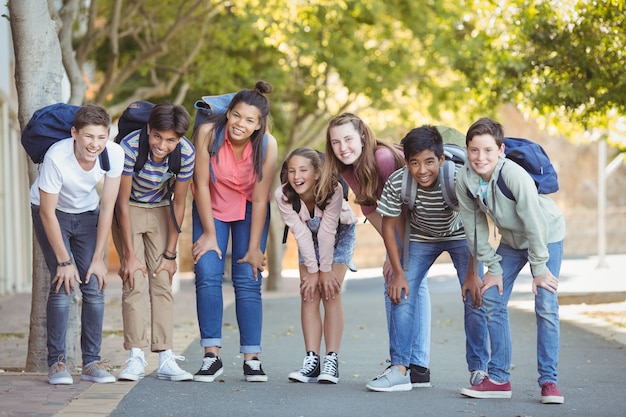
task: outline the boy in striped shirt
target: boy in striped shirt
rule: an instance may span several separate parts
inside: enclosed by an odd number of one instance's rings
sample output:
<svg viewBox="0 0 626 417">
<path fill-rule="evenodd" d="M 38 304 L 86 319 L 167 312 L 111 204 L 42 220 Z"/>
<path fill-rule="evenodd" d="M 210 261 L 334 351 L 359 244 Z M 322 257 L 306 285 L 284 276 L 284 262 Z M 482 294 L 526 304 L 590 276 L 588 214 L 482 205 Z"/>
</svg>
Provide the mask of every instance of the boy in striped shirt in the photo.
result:
<svg viewBox="0 0 626 417">
<path fill-rule="evenodd" d="M 174 300 L 172 290 L 172 278 L 177 269 L 176 259 L 178 238 L 185 210 L 187 191 L 194 171 L 195 151 L 193 145 L 184 135 L 189 127 L 190 116 L 184 107 L 165 102 L 157 105 L 151 110 L 147 127 L 148 153 L 147 159 L 141 168 L 135 171 L 135 164 L 143 147 L 139 146 L 142 129 L 132 132 L 122 139 L 120 143 L 125 153 L 125 163 L 116 208 L 116 216 L 113 223 L 113 239 L 120 258 L 121 265 L 119 273 L 123 281 L 122 312 L 124 331 L 124 348 L 130 351 L 127 367 L 118 375 L 118 379 L 135 381 L 144 377 L 146 364 L 143 349 L 148 346 L 147 327 L 148 308 L 147 293 L 149 288 L 151 315 L 151 351 L 159 353 L 158 378 L 176 381 L 192 380 L 194 376 L 180 368 L 176 361 L 185 359 L 172 353 Z M 180 143 L 180 157 L 175 151 Z M 170 169 L 174 165 L 180 166 L 174 172 Z"/>
<path fill-rule="evenodd" d="M 475 273 L 471 256 L 466 240 L 460 214 L 445 203 L 441 189 L 439 168 L 444 164 L 443 141 L 437 127 L 425 125 L 410 131 L 402 141 L 409 173 L 413 176 L 418 186 L 414 208 L 407 216 L 410 222 L 410 242 L 408 250 L 409 261 L 407 270 L 403 269 L 401 239 L 397 240 L 395 224 L 403 209 L 402 186 L 403 168 L 396 171 L 387 179 L 376 211 L 383 216 L 383 238 L 393 270 L 393 279 L 387 283 L 387 293 L 392 303 L 389 327 L 389 341 L 391 366 L 367 384 L 366 388 L 372 391 L 407 391 L 415 387 L 430 387 L 429 350 L 425 351 L 418 346 L 430 346 L 430 305 L 426 316 L 419 315 L 415 290 L 426 277 L 429 269 L 441 253 L 448 252 L 456 269 L 465 305 L 466 358 L 472 385 L 479 384 L 485 374 L 489 357 L 486 319 L 483 309 L 476 307 L 482 279 Z M 424 384 L 417 378 L 412 373 L 423 376 Z M 403 226 L 396 230 L 404 230 Z"/>
</svg>

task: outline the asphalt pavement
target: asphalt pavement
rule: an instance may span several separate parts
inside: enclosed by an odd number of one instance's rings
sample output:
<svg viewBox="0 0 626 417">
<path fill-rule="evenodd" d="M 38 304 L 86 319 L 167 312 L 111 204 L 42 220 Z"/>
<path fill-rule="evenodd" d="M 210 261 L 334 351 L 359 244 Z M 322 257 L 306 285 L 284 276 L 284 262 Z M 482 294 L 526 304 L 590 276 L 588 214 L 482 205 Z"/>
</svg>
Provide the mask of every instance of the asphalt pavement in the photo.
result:
<svg viewBox="0 0 626 417">
<path fill-rule="evenodd" d="M 248 383 L 243 380 L 242 368 L 243 358 L 238 352 L 239 339 L 230 285 L 225 283 L 226 305 L 224 319 L 222 358 L 225 372 L 215 383 L 158 381 L 154 372 L 157 356 L 148 353 L 149 374 L 139 382 L 118 382 L 114 384 L 94 384 L 76 381 L 72 386 L 50 386 L 43 375 L 12 373 L 0 374 L 0 416 L 213 416 L 369 416 L 392 415 L 447 416 L 597 416 L 626 417 L 626 403 L 623 392 L 626 379 L 626 339 L 620 326 L 607 327 L 592 321 L 588 323 L 572 316 L 569 304 L 561 307 L 561 347 L 559 387 L 565 397 L 564 405 L 541 405 L 536 360 L 536 330 L 529 276 L 526 272 L 519 277 L 511 301 L 510 316 L 513 340 L 512 398 L 505 400 L 479 400 L 460 396 L 460 389 L 467 386 L 469 375 L 465 362 L 465 339 L 463 327 L 463 311 L 458 283 L 449 264 L 435 264 L 429 276 L 432 310 L 431 387 L 396 393 L 376 393 L 365 390 L 365 384 L 388 366 L 388 342 L 385 319 L 381 277 L 368 271 L 350 275 L 344 285 L 345 328 L 340 354 L 340 382 L 336 385 L 290 383 L 286 375 L 300 367 L 305 353 L 300 325 L 300 301 L 297 295 L 297 278 L 285 278 L 282 292 L 264 294 L 262 364 L 270 380 L 265 383 Z M 626 255 L 608 257 L 608 268 L 598 268 L 594 257 L 564 261 L 560 281 L 560 294 L 584 308 L 586 299 L 598 297 L 613 301 L 626 299 Z M 187 358 L 180 366 L 193 374 L 200 368 L 202 355 L 195 318 L 195 297 L 192 279 L 183 279 L 176 300 L 175 352 Z M 105 337 L 102 357 L 109 357 L 115 375 L 123 367 L 126 354 L 112 329 L 111 341 Z M 113 329 L 120 328 L 117 317 L 122 315 L 113 290 L 106 308 L 109 326 Z M 0 299 L 3 317 L 12 312 L 12 300 Z"/>
</svg>

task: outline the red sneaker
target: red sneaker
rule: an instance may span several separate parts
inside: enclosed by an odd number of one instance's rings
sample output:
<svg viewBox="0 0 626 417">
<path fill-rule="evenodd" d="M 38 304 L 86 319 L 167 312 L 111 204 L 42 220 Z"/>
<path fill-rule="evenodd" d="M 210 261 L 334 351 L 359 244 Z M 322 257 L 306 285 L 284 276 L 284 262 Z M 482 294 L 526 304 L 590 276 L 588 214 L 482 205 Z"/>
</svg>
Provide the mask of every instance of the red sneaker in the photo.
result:
<svg viewBox="0 0 626 417">
<path fill-rule="evenodd" d="M 496 384 L 492 382 L 487 375 L 479 385 L 461 389 L 461 394 L 473 398 L 511 398 L 512 391 L 510 381 L 503 384 Z"/>
<path fill-rule="evenodd" d="M 547 382 L 542 385 L 541 396 L 541 400 L 543 404 L 564 404 L 564 397 L 558 389 L 555 383 L 551 382 Z"/>
</svg>

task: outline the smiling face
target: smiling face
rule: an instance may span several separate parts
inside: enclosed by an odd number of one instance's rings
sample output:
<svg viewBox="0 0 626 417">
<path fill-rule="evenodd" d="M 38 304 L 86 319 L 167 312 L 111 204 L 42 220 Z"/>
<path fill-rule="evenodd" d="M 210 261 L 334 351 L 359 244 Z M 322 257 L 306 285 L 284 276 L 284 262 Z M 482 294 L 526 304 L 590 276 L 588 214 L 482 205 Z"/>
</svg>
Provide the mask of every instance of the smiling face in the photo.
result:
<svg viewBox="0 0 626 417">
<path fill-rule="evenodd" d="M 232 142 L 240 142 L 248 140 L 255 131 L 261 128 L 261 114 L 258 108 L 252 105 L 247 104 L 240 100 L 227 114 L 227 128 L 229 137 Z"/>
<path fill-rule="evenodd" d="M 485 181 L 489 181 L 497 165 L 499 157 L 504 154 L 504 143 L 499 148 L 494 137 L 490 134 L 474 135 L 467 143 L 467 153 L 469 162 L 472 169 Z"/>
<path fill-rule="evenodd" d="M 176 133 L 172 130 L 164 131 L 152 129 L 148 125 L 149 145 L 150 151 L 152 155 L 152 159 L 156 162 L 163 162 L 166 156 L 170 154 L 177 146 L 180 140 Z"/>
<path fill-rule="evenodd" d="M 407 164 L 409 171 L 415 180 L 418 182 L 419 186 L 425 189 L 430 189 L 435 185 L 439 174 L 439 168 L 444 162 L 444 157 L 442 154 L 441 158 L 437 158 L 436 154 L 431 150 L 425 150 L 413 155 L 407 160 Z"/>
<path fill-rule="evenodd" d="M 314 188 L 320 176 L 320 173 L 316 171 L 310 159 L 299 155 L 294 155 L 289 160 L 287 166 L 287 179 L 292 188 L 300 197 L 303 201 L 314 200 Z"/>
<path fill-rule="evenodd" d="M 107 142 L 108 141 L 109 131 L 107 127 L 100 125 L 87 124 L 78 130 L 72 126 L 71 133 L 74 139 L 74 153 L 79 163 L 83 168 L 88 169 L 92 168 L 98 157 L 104 150 Z"/>
<path fill-rule="evenodd" d="M 334 154 L 344 165 L 351 165 L 358 160 L 362 153 L 364 144 L 358 130 L 354 126 L 352 123 L 345 123 L 329 129 L 330 144 Z"/>
</svg>

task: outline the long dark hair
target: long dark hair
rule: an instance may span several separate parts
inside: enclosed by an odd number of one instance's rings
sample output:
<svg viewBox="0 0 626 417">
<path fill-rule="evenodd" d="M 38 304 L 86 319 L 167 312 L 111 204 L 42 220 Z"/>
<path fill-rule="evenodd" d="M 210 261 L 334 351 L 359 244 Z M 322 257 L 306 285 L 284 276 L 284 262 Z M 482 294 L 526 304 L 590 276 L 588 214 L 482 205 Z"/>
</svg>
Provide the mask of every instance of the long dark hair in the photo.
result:
<svg viewBox="0 0 626 417">
<path fill-rule="evenodd" d="M 261 127 L 253 132 L 250 138 L 252 145 L 254 170 L 259 180 L 262 180 L 262 167 L 264 158 L 263 145 L 263 137 L 268 130 L 268 121 L 270 109 L 270 104 L 266 95 L 272 91 L 272 86 L 267 82 L 260 80 L 255 85 L 254 90 L 245 89 L 238 92 L 231 101 L 226 112 L 212 116 L 207 119 L 207 123 L 214 123 L 214 141 L 225 127 L 227 123 L 227 113 L 231 111 L 235 106 L 241 102 L 256 107 L 260 113 L 260 121 Z"/>
</svg>

